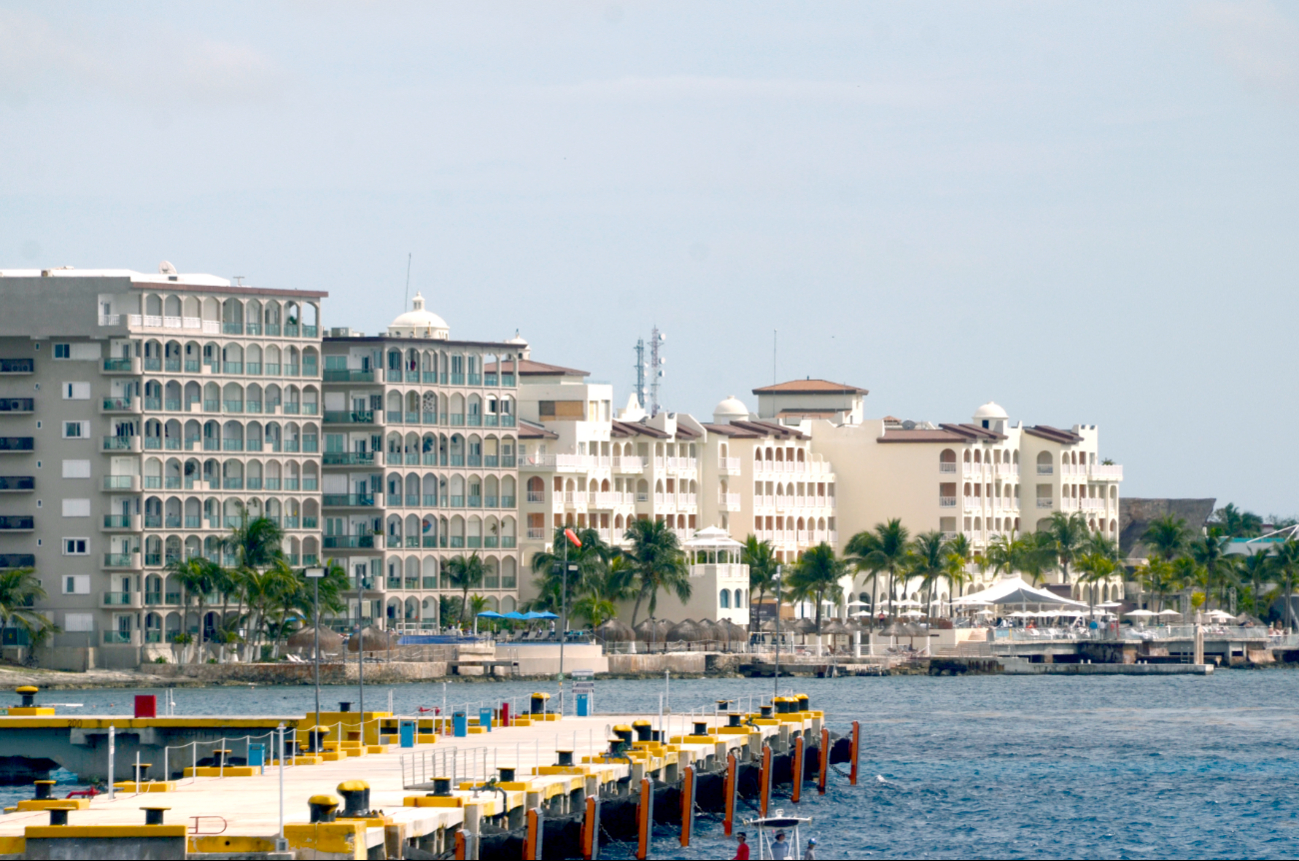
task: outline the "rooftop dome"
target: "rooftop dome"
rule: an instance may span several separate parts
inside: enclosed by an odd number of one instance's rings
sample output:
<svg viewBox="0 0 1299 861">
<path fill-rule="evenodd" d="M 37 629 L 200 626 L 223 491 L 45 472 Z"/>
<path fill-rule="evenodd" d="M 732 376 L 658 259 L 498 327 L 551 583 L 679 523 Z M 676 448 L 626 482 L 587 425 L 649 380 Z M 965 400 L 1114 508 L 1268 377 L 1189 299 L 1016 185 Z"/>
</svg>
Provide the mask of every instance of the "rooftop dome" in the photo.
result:
<svg viewBox="0 0 1299 861">
<path fill-rule="evenodd" d="M 1004 420 L 1009 418 L 1007 412 L 1000 406 L 994 402 L 991 401 L 979 407 L 973 417 L 977 422 L 984 419 L 1000 419 Z"/>
<path fill-rule="evenodd" d="M 726 424 L 733 420 L 743 421 L 748 419 L 750 414 L 745 404 L 734 396 L 730 395 L 719 403 L 715 408 L 713 415 L 714 424 Z"/>
<path fill-rule="evenodd" d="M 418 292 L 412 302 L 412 309 L 396 317 L 388 328 L 389 335 L 400 337 L 409 337 L 439 339 L 449 339 L 449 327 L 441 317 L 425 309 L 422 294 Z"/>
<path fill-rule="evenodd" d="M 525 339 L 521 337 L 519 330 L 516 329 L 514 337 L 505 341 L 505 343 L 524 346 L 528 346 L 529 342 Z"/>
</svg>

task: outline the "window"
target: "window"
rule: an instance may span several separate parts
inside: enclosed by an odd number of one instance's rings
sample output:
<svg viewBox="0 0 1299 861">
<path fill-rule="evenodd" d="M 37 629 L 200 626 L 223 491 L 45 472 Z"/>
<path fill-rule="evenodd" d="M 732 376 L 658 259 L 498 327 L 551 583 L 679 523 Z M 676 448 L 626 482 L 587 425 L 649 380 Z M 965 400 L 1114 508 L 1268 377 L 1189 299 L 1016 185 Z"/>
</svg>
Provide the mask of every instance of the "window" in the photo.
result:
<svg viewBox="0 0 1299 861">
<path fill-rule="evenodd" d="M 81 556 L 88 555 L 88 538 L 63 538 L 63 551 L 64 555 L 73 556 Z"/>
<path fill-rule="evenodd" d="M 63 437 L 67 439 L 88 439 L 90 435 L 89 422 L 77 421 L 63 422 Z"/>
<path fill-rule="evenodd" d="M 90 575 L 66 575 L 63 579 L 63 594 L 89 594 L 90 590 Z"/>
<path fill-rule="evenodd" d="M 71 359 L 71 345 L 66 343 L 57 343 L 53 345 L 54 352 L 53 357 L 56 359 Z"/>
<path fill-rule="evenodd" d="M 70 400 L 89 400 L 90 396 L 90 383 L 86 382 L 68 382 L 63 384 L 63 399 Z"/>
<path fill-rule="evenodd" d="M 90 460 L 65 460 L 62 461 L 62 474 L 63 478 L 72 479 L 84 479 L 90 477 Z"/>
<path fill-rule="evenodd" d="M 90 499 L 64 499 L 62 502 L 62 511 L 64 517 L 90 517 Z"/>
<path fill-rule="evenodd" d="M 93 632 L 94 628 L 93 623 L 93 614 L 87 613 L 65 613 L 64 631 L 69 633 L 82 632 Z M 89 586 L 87 577 L 87 591 Z"/>
</svg>

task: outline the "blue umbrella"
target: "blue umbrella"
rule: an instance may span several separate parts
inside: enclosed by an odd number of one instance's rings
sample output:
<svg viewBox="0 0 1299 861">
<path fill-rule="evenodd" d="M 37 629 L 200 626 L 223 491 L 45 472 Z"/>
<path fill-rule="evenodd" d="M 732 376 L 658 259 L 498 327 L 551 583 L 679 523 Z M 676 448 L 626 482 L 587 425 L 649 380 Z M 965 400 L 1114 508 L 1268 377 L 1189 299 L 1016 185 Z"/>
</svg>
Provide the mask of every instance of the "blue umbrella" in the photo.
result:
<svg viewBox="0 0 1299 861">
<path fill-rule="evenodd" d="M 519 621 L 526 620 L 528 617 L 515 611 L 512 611 L 501 615 L 502 618 Z"/>
<path fill-rule="evenodd" d="M 550 612 L 538 612 L 530 611 L 524 615 L 524 618 L 529 620 L 542 619 L 556 619 L 559 617 L 555 614 Z"/>
<path fill-rule="evenodd" d="M 493 611 L 484 611 L 477 614 L 478 617 L 485 618 L 504 618 L 500 613 Z"/>
</svg>

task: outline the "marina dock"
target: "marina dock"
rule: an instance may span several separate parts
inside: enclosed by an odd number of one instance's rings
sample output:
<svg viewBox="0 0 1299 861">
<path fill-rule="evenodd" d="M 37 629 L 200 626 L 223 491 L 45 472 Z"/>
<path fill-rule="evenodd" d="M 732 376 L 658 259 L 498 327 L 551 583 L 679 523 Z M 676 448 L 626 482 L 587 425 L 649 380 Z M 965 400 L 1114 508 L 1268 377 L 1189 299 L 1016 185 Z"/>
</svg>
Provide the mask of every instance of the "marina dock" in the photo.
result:
<svg viewBox="0 0 1299 861">
<path fill-rule="evenodd" d="M 328 712 L 317 729 L 315 714 L 284 720 L 285 766 L 280 768 L 278 718 L 265 754 L 238 741 L 201 758 L 194 754 L 152 765 L 144 781 L 117 780 L 113 799 L 104 794 L 88 799 L 31 799 L 0 816 L 0 858 L 175 858 L 192 857 L 293 858 L 419 858 L 536 857 L 536 841 L 551 841 L 544 858 L 591 857 L 600 833 L 632 841 L 643 840 L 655 821 L 684 822 L 681 795 L 707 785 L 708 800 L 689 805 L 706 809 L 727 796 L 756 795 L 764 806 L 773 784 L 825 772 L 834 758 L 846 762 L 850 740 L 833 743 L 820 711 L 811 710 L 805 698 L 783 697 L 752 712 L 724 711 L 703 715 L 604 715 L 580 717 L 538 713 L 508 715 L 508 706 L 483 713 L 408 719 L 381 712 Z M 114 740 L 143 732 L 173 736 L 224 730 L 227 738 L 237 737 L 231 719 L 19 716 L 0 718 L 5 738 L 39 737 L 55 731 L 99 733 L 112 726 Z M 115 755 L 114 773 L 131 775 L 138 758 Z"/>
</svg>

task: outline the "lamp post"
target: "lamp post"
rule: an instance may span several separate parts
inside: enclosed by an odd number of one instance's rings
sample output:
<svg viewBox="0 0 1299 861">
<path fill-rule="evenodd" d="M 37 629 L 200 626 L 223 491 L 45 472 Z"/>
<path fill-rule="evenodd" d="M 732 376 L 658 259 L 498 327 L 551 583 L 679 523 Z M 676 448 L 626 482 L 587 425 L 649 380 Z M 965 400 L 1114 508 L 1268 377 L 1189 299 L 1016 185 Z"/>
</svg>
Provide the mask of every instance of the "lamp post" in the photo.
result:
<svg viewBox="0 0 1299 861">
<path fill-rule="evenodd" d="M 561 576 L 561 612 L 559 662 L 559 686 L 560 714 L 564 714 L 564 649 L 568 628 L 567 605 L 567 578 L 570 568 L 568 560 L 570 543 L 579 548 L 583 545 L 571 528 L 565 528 L 564 533 L 564 558 Z M 572 566 L 575 573 L 577 565 Z"/>
<path fill-rule="evenodd" d="M 307 568 L 304 572 L 305 576 L 313 582 L 314 592 L 313 608 L 314 612 L 314 671 L 316 726 L 320 726 L 320 691 L 319 668 L 320 663 L 319 638 L 319 626 L 320 622 L 319 609 L 319 582 L 325 575 L 325 568 Z"/>
<path fill-rule="evenodd" d="M 779 696 L 779 677 L 780 619 L 781 600 L 780 589 L 783 566 L 778 563 L 773 581 L 775 596 L 775 646 L 774 697 Z M 773 698 L 773 713 L 775 703 Z"/>
</svg>

